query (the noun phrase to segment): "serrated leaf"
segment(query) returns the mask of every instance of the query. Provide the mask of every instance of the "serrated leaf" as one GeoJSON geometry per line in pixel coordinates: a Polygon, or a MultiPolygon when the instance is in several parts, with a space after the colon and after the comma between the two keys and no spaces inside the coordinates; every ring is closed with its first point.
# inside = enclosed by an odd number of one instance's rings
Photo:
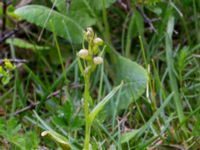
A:
{"type": "Polygon", "coordinates": [[[119,86],[115,87],[104,99],[103,97],[103,100],[98,103],[95,107],[90,113],[89,116],[90,122],[92,122],[100,111],[104,108],[104,107],[109,101],[116,93],[122,86],[123,85],[123,81],[119,86]]]}
{"type": "Polygon", "coordinates": [[[71,147],[67,139],[63,136],[54,131],[45,131],[40,134],[43,136],[48,136],[62,147],[63,150],[71,150],[71,147]]]}
{"type": "Polygon", "coordinates": [[[146,71],[142,66],[131,60],[119,55],[114,55],[117,57],[113,57],[113,61],[111,67],[112,72],[111,76],[116,84],[119,84],[122,80],[124,81],[124,85],[123,85],[121,94],[119,102],[118,109],[124,109],[128,107],[130,103],[137,99],[144,93],[147,83],[148,79],[148,75],[146,71]]]}
{"type": "Polygon", "coordinates": [[[74,43],[81,43],[83,39],[83,28],[73,20],[70,18],[56,11],[50,9],[44,6],[36,5],[28,5],[17,9],[15,12],[15,14],[19,16],[23,19],[27,20],[28,22],[33,23],[37,25],[50,31],[54,31],[54,28],[56,33],[56,34],[61,37],[65,38],[71,42],[74,43]]]}

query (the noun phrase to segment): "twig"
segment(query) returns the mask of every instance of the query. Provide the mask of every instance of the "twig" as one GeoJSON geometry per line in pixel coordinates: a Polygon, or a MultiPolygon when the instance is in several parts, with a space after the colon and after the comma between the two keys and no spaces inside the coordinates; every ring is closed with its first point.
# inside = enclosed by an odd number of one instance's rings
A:
{"type": "Polygon", "coordinates": [[[4,35],[2,35],[2,37],[0,39],[0,44],[1,44],[7,39],[14,35],[18,30],[19,29],[15,29],[13,30],[8,33],[4,35]]]}
{"type": "Polygon", "coordinates": [[[128,6],[121,0],[119,0],[117,1],[122,8],[126,11],[128,11],[128,6]]]}
{"type": "Polygon", "coordinates": [[[136,8],[141,15],[143,16],[144,20],[148,25],[149,23],[150,29],[150,30],[155,31],[153,32],[157,33],[157,31],[154,26],[151,20],[152,19],[149,19],[139,6],[136,6],[136,8]]]}
{"type": "MultiPolygon", "coordinates": [[[[27,63],[28,61],[24,59],[10,59],[9,58],[10,62],[15,63],[27,63]]],[[[1,64],[5,63],[5,59],[0,59],[0,64],[1,64]]]]}
{"type": "Polygon", "coordinates": [[[38,102],[36,103],[32,103],[29,105],[15,112],[14,115],[17,115],[26,111],[32,109],[40,103],[38,102]]]}
{"type": "Polygon", "coordinates": [[[2,23],[2,31],[1,36],[3,37],[4,36],[4,32],[6,29],[6,17],[7,5],[6,0],[3,0],[3,10],[2,23]]]}
{"type": "MultiPolygon", "coordinates": [[[[30,104],[27,106],[19,110],[18,110],[13,114],[14,116],[29,110],[35,108],[38,104],[39,106],[40,102],[37,102],[35,103],[30,100],[29,99],[30,104]]],[[[48,99],[49,99],[56,96],[60,93],[60,90],[59,90],[57,91],[56,91],[50,94],[47,98],[48,99]]]]}
{"type": "Polygon", "coordinates": [[[60,92],[62,91],[58,90],[52,93],[48,96],[47,95],[47,99],[49,99],[56,96],[60,94],[60,92]]]}

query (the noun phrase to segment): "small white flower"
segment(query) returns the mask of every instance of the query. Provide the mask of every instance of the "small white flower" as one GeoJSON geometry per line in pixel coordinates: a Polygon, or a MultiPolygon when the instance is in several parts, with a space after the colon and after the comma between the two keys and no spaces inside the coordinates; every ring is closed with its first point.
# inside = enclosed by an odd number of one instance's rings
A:
{"type": "Polygon", "coordinates": [[[88,50],[86,49],[81,49],[77,54],[80,58],[85,59],[89,54],[88,50]]]}
{"type": "Polygon", "coordinates": [[[93,59],[94,64],[102,64],[103,62],[103,58],[99,56],[95,57],[93,59]]]}
{"type": "Polygon", "coordinates": [[[103,40],[102,39],[97,37],[98,38],[95,38],[93,42],[95,43],[93,44],[99,45],[103,45],[103,40]]]}
{"type": "Polygon", "coordinates": [[[87,32],[91,32],[92,34],[93,30],[91,27],[90,28],[89,26],[86,30],[87,32]]]}

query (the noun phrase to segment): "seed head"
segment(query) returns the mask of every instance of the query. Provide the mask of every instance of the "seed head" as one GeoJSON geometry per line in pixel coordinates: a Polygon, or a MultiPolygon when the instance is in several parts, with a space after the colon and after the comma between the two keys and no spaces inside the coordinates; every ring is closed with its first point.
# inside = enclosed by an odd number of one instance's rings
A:
{"type": "Polygon", "coordinates": [[[95,57],[93,59],[94,64],[102,64],[103,62],[103,58],[99,56],[95,57]]]}
{"type": "Polygon", "coordinates": [[[86,59],[86,58],[89,54],[88,50],[86,49],[81,49],[77,54],[80,58],[85,59],[86,59]]]}

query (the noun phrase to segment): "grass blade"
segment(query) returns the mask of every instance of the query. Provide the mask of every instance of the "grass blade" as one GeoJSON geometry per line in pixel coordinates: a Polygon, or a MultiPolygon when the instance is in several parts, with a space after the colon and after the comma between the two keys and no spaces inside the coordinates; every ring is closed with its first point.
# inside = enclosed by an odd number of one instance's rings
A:
{"type": "Polygon", "coordinates": [[[95,118],[97,114],[101,111],[111,98],[112,97],[113,97],[118,90],[122,87],[123,83],[123,81],[121,84],[113,89],[101,102],[99,102],[91,112],[89,116],[90,122],[92,122],[95,118]]]}
{"type": "MultiPolygon", "coordinates": [[[[166,53],[166,57],[168,70],[169,78],[171,89],[174,93],[174,94],[173,98],[176,106],[176,110],[178,115],[179,121],[181,122],[183,121],[185,117],[184,116],[182,104],[179,93],[178,85],[175,72],[174,65],[174,61],[172,51],[172,36],[174,29],[174,17],[171,17],[168,22],[167,31],[165,39],[166,53]]],[[[184,127],[182,128],[186,135],[186,130],[184,127]]]]}
{"type": "Polygon", "coordinates": [[[139,129],[130,131],[131,132],[128,132],[121,136],[121,143],[125,143],[130,141],[131,139],[135,138],[139,138],[148,128],[155,120],[161,113],[165,107],[166,107],[172,98],[174,94],[175,93],[171,93],[166,99],[162,105],[160,107],[153,115],[146,124],[139,129]]]}

